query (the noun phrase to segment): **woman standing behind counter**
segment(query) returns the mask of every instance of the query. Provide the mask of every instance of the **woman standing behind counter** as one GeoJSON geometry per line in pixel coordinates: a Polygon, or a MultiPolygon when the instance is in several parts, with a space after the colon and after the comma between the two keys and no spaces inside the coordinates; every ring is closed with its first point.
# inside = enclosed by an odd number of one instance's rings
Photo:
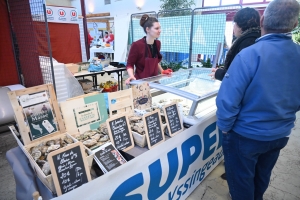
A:
{"type": "Polygon", "coordinates": [[[234,23],[233,28],[234,35],[236,38],[228,52],[225,60],[224,67],[225,68],[221,68],[217,69],[213,67],[212,72],[210,75],[211,77],[216,79],[222,81],[226,73],[229,68],[231,63],[237,54],[243,49],[254,44],[256,39],[257,39],[261,36],[260,25],[260,15],[258,11],[253,8],[248,8],[248,7],[240,10],[235,14],[233,22],[234,23]]]}
{"type": "Polygon", "coordinates": [[[159,40],[155,40],[160,36],[161,30],[161,26],[157,19],[153,17],[150,17],[145,13],[140,20],[140,24],[143,28],[146,36],[137,41],[132,43],[128,58],[126,67],[129,75],[129,78],[124,83],[129,84],[131,80],[141,79],[150,77],[158,75],[158,72],[161,72],[163,74],[172,74],[172,69],[163,70],[160,64],[159,64],[162,59],[162,55],[160,53],[161,44],[159,40]],[[136,67],[134,75],[134,66],[136,67]]]}

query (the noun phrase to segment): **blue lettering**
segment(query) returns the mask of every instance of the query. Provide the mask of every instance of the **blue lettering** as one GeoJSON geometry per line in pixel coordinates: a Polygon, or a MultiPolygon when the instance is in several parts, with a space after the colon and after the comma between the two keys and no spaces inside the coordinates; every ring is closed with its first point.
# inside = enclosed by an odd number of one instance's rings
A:
{"type": "Polygon", "coordinates": [[[188,181],[191,179],[189,178],[188,178],[185,183],[184,186],[185,189],[182,194],[183,195],[186,193],[189,186],[188,181]]]}
{"type": "Polygon", "coordinates": [[[214,122],[214,123],[210,125],[204,130],[203,135],[204,145],[204,149],[203,160],[205,160],[213,154],[215,150],[215,147],[211,149],[210,149],[212,145],[216,143],[216,137],[215,133],[212,137],[208,136],[216,129],[216,122],[214,122]]]}
{"type": "Polygon", "coordinates": [[[110,199],[111,200],[120,200],[118,199],[127,200],[142,200],[142,195],[140,194],[136,194],[128,196],[126,196],[126,195],[144,184],[144,181],[142,173],[138,173],[125,181],[116,189],[110,199]]]}
{"type": "Polygon", "coordinates": [[[181,172],[178,180],[179,180],[186,175],[187,172],[190,165],[197,159],[201,152],[202,147],[200,135],[194,135],[184,142],[183,142],[181,146],[182,152],[183,164],[181,172]],[[191,154],[191,148],[194,147],[195,149],[195,151],[192,156],[191,154]]]}
{"type": "Polygon", "coordinates": [[[178,186],[177,185],[175,189],[172,194],[170,191],[168,195],[169,198],[167,199],[172,200],[175,194],[175,190],[176,191],[178,186]]]}
{"type": "Polygon", "coordinates": [[[148,199],[158,199],[170,186],[175,178],[176,175],[178,170],[179,163],[178,159],[177,148],[175,148],[167,154],[169,166],[169,172],[167,180],[165,184],[160,187],[160,183],[162,176],[162,169],[160,159],[159,159],[153,163],[147,168],[149,168],[150,176],[150,182],[148,192],[148,199]]]}
{"type": "Polygon", "coordinates": [[[182,192],[179,190],[181,189],[183,185],[182,185],[178,188],[177,193],[178,197],[177,200],[179,200],[181,196],[182,192]]]}

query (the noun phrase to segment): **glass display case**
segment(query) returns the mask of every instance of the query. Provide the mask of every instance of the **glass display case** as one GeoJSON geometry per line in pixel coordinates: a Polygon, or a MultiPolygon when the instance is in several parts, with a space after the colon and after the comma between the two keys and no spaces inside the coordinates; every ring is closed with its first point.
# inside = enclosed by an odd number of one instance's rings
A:
{"type": "Polygon", "coordinates": [[[191,69],[183,69],[176,72],[171,75],[159,75],[157,76],[130,82],[134,85],[145,81],[149,83],[151,90],[150,90],[152,97],[152,104],[155,108],[157,106],[159,107],[173,102],[177,102],[181,113],[183,117],[183,122],[187,124],[193,125],[202,119],[206,115],[216,111],[215,99],[217,94],[220,87],[221,82],[217,80],[212,80],[209,75],[211,72],[211,68],[195,68],[191,69]]]}

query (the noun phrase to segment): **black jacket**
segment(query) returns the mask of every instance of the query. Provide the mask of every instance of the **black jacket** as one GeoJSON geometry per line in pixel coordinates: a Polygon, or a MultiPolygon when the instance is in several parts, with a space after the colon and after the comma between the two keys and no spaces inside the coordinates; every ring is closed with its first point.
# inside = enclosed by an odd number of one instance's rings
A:
{"type": "Polygon", "coordinates": [[[248,30],[234,42],[232,46],[229,50],[227,54],[223,68],[219,68],[215,73],[215,78],[218,80],[222,81],[226,73],[229,68],[231,63],[236,55],[243,49],[255,43],[255,40],[261,36],[261,33],[259,29],[257,28],[252,29],[248,30]]]}

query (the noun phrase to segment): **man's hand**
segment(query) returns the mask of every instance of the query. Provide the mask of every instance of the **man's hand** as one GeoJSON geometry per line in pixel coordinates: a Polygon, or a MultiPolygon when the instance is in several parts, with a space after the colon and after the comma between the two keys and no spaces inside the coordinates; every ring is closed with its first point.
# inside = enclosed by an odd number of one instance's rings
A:
{"type": "Polygon", "coordinates": [[[217,70],[217,68],[212,68],[212,73],[209,74],[210,77],[211,75],[211,79],[215,80],[215,73],[217,70]]]}

